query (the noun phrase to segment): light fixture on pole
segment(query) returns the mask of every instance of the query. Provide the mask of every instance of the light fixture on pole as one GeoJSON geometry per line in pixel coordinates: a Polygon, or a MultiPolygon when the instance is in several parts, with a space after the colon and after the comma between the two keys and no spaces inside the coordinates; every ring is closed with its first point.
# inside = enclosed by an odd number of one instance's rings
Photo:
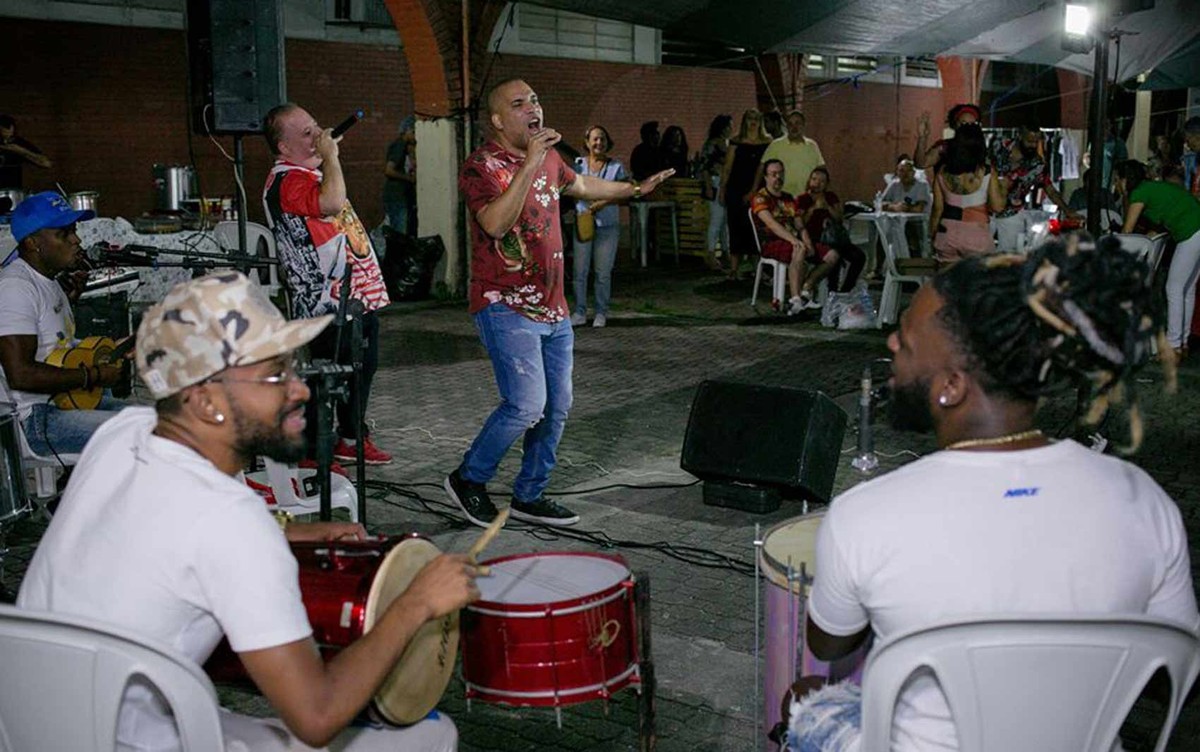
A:
{"type": "Polygon", "coordinates": [[[1064,32],[1062,42],[1063,49],[1080,54],[1090,52],[1095,42],[1093,34],[1093,11],[1090,5],[1079,2],[1065,2],[1064,7],[1064,32]]]}

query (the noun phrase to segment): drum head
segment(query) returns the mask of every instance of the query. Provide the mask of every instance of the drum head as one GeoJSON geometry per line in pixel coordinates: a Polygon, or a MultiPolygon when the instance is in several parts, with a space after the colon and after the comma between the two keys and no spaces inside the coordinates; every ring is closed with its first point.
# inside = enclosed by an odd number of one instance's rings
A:
{"type": "Polygon", "coordinates": [[[491,574],[476,581],[481,593],[479,604],[506,604],[516,606],[548,605],[568,602],[608,590],[629,577],[630,571],[621,560],[604,555],[583,553],[544,553],[509,556],[487,562],[491,574]]]}
{"type": "Polygon", "coordinates": [[[817,531],[824,516],[824,511],[781,522],[766,533],[761,550],[760,559],[764,575],[778,586],[788,588],[787,576],[789,563],[793,574],[792,590],[799,593],[804,585],[798,579],[803,564],[804,573],[810,578],[815,574],[815,547],[817,531]]]}
{"type": "MultiPolygon", "coordinates": [[[[375,696],[374,707],[387,722],[399,725],[408,725],[421,720],[438,704],[449,682],[455,663],[459,639],[459,615],[457,611],[440,619],[427,622],[414,634],[405,651],[375,696]]],[[[423,566],[440,554],[439,548],[424,538],[410,538],[393,547],[380,566],[367,599],[364,620],[364,633],[370,630],[389,605],[406,589],[423,566]]]]}

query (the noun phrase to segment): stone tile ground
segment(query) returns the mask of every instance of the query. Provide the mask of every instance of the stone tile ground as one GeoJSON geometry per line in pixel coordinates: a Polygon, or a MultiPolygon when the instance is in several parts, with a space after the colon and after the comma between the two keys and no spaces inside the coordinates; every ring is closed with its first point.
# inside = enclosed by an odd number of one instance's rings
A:
{"type": "MultiPolygon", "coordinates": [[[[577,330],[574,404],[551,488],[584,518],[577,529],[607,536],[635,571],[648,573],[652,587],[651,621],[658,674],[658,748],[667,752],[756,749],[755,580],[743,572],[751,566],[756,525],[764,529],[801,512],[798,504],[786,503],[777,513],[757,515],[702,505],[700,487],[679,468],[680,447],[695,386],[706,378],[819,388],[852,413],[861,367],[886,353],[884,332],[835,332],[749,309],[749,283],[728,283],[686,265],[645,271],[621,266],[615,280],[616,302],[606,330],[577,330]],[[740,569],[702,567],[669,557],[657,548],[628,548],[615,543],[692,545],[740,563],[740,569]],[[662,488],[609,488],[617,483],[662,488]]],[[[422,532],[445,550],[465,550],[479,533],[449,514],[439,481],[453,467],[497,399],[490,367],[462,305],[411,304],[395,306],[383,318],[383,348],[371,412],[379,443],[396,454],[393,466],[371,470],[368,527],[382,533],[422,532]]],[[[460,680],[452,680],[441,705],[458,723],[463,750],[636,750],[637,705],[632,692],[619,692],[607,709],[597,702],[566,709],[560,730],[551,710],[494,707],[476,702],[467,711],[460,680]]],[[[1194,562],[1200,561],[1200,463],[1196,463],[1194,416],[1200,406],[1200,369],[1192,365],[1182,371],[1178,395],[1162,395],[1159,369],[1149,368],[1140,382],[1148,428],[1145,446],[1135,460],[1157,478],[1184,510],[1194,562]]],[[[553,550],[596,550],[595,545],[513,524],[489,548],[487,555],[553,550]]],[[[931,439],[897,434],[880,425],[876,438],[885,471],[935,447],[931,439]]],[[[8,567],[8,584],[14,588],[44,524],[27,519],[9,535],[17,550],[8,567]]],[[[1129,725],[1128,750],[1152,749],[1153,709],[1139,707],[1129,725]]],[[[1169,750],[1195,749],[1200,743],[1200,708],[1184,712],[1169,750]]],[[[1057,435],[1068,424],[1072,403],[1066,398],[1048,400],[1040,424],[1057,435]]],[[[270,712],[259,697],[223,689],[226,704],[248,712],[270,712]]],[[[504,463],[491,491],[502,495],[520,460],[515,449],[504,463]]],[[[844,452],[835,487],[840,491],[862,481],[844,452]]],[[[852,428],[842,440],[847,451],[855,445],[852,428]]]]}

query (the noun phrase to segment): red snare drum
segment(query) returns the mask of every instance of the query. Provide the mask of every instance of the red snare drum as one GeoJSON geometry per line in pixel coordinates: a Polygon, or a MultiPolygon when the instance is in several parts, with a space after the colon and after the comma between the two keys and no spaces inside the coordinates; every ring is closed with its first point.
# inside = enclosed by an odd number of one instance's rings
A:
{"type": "Polygon", "coordinates": [[[620,556],[582,553],[541,553],[503,557],[486,562],[491,575],[477,579],[482,598],[465,609],[462,672],[468,698],[518,706],[561,706],[605,697],[630,684],[640,685],[632,574],[620,556]]]}
{"type": "MultiPolygon", "coordinates": [[[[299,584],[315,641],[326,658],[347,646],[369,631],[391,602],[405,590],[422,567],[441,552],[424,537],[413,535],[372,540],[290,543],[299,565],[299,584]]],[[[404,726],[421,720],[436,706],[446,688],[453,669],[459,634],[458,612],[425,624],[414,634],[405,651],[373,699],[372,709],[387,722],[404,726]]],[[[224,641],[204,667],[216,681],[243,681],[247,678],[240,662],[224,641]]]]}

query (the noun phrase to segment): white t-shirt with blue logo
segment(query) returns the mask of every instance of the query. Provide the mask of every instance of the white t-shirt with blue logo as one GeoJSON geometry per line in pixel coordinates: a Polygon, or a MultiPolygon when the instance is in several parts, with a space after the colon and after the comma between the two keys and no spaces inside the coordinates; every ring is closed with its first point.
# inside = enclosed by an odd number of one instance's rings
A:
{"type": "MultiPolygon", "coordinates": [[[[1194,630],[1200,623],[1192,582],[1186,536],[1178,507],[1149,475],[1129,462],[1092,452],[1072,440],[1021,451],[941,451],[845,492],[834,501],[818,532],[814,585],[807,613],[827,634],[852,635],[870,623],[879,639],[953,618],[1020,613],[1145,614],[1172,620],[1194,630]]],[[[893,750],[956,750],[958,742],[945,699],[931,674],[914,679],[899,699],[893,731],[893,750]]]]}

